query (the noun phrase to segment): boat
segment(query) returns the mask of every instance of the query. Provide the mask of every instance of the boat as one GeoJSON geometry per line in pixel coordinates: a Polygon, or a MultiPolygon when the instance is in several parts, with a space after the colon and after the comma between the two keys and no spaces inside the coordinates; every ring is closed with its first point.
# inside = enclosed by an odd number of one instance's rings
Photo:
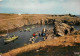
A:
{"type": "Polygon", "coordinates": [[[8,35],[7,34],[4,34],[0,35],[0,37],[4,37],[8,35]]]}
{"type": "Polygon", "coordinates": [[[13,41],[19,37],[14,35],[11,37],[5,38],[4,41],[6,43],[12,42],[13,41]]]}
{"type": "Polygon", "coordinates": [[[27,31],[31,31],[31,29],[29,28],[24,29],[27,31]]]}
{"type": "Polygon", "coordinates": [[[14,35],[13,35],[10,37],[8,33],[8,28],[7,30],[7,36],[8,37],[4,38],[4,43],[8,43],[13,41],[17,39],[19,37],[14,35]]]}
{"type": "Polygon", "coordinates": [[[36,27],[32,26],[32,30],[33,29],[36,27]]]}

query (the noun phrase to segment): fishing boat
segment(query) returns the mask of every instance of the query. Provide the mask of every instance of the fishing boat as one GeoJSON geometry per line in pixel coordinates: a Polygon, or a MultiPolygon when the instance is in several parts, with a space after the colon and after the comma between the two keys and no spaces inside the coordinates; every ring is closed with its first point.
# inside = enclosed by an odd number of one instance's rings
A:
{"type": "Polygon", "coordinates": [[[4,41],[6,43],[12,42],[13,41],[19,37],[14,35],[11,37],[5,38],[4,41]]]}

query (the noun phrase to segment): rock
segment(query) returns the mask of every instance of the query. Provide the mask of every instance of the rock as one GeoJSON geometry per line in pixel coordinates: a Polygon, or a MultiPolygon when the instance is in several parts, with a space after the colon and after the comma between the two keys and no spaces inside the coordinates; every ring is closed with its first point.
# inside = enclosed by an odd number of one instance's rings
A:
{"type": "Polygon", "coordinates": [[[46,32],[46,34],[53,34],[53,29],[51,28],[52,29],[48,29],[46,32]]]}
{"type": "Polygon", "coordinates": [[[55,21],[55,25],[53,31],[54,29],[54,34],[57,36],[62,36],[70,34],[74,31],[74,27],[72,25],[72,27],[64,23],[56,22],[55,21]]]}
{"type": "Polygon", "coordinates": [[[54,37],[54,39],[57,39],[57,37],[54,37]]]}
{"type": "Polygon", "coordinates": [[[73,32],[73,34],[78,35],[80,35],[80,30],[75,30],[77,31],[73,32]]]}
{"type": "Polygon", "coordinates": [[[51,40],[54,36],[52,27],[50,30],[49,28],[46,32],[46,36],[44,37],[47,37],[47,40],[51,40]]]}
{"type": "Polygon", "coordinates": [[[47,40],[51,40],[53,38],[53,34],[49,34],[51,35],[48,35],[47,40]]]}

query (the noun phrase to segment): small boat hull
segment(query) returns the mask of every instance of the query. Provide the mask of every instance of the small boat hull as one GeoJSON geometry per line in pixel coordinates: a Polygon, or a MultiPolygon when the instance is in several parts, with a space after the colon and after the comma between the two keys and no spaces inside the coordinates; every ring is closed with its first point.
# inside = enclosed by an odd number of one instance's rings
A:
{"type": "Polygon", "coordinates": [[[8,43],[13,41],[19,38],[17,37],[19,36],[17,36],[13,37],[11,39],[11,36],[8,40],[8,38],[4,39],[4,43],[8,43]]]}

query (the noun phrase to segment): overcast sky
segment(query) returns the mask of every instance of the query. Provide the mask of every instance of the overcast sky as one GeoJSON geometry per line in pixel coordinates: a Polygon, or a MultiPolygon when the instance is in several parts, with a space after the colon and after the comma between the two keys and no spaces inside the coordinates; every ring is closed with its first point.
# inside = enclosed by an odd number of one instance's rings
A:
{"type": "Polygon", "coordinates": [[[23,13],[34,14],[70,14],[68,13],[80,15],[80,0],[0,0],[0,13],[21,13],[25,14],[23,13]]]}

